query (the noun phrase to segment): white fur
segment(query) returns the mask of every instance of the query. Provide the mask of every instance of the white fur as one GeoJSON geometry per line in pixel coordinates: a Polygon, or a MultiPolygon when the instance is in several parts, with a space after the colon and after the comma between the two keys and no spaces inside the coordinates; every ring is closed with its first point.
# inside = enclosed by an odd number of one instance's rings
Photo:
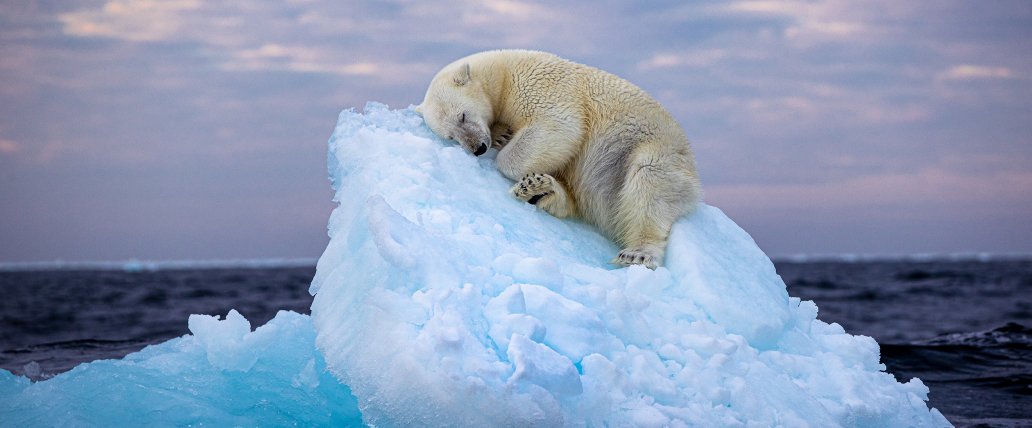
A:
{"type": "Polygon", "coordinates": [[[481,154],[490,146],[501,148],[496,161],[502,173],[517,182],[509,192],[519,200],[530,201],[556,217],[578,216],[595,225],[625,247],[611,263],[623,265],[642,264],[654,269],[662,264],[669,230],[676,219],[693,211],[702,197],[693,152],[680,126],[661,105],[635,85],[611,74],[540,51],[500,50],[474,54],[446,66],[433,78],[423,103],[417,109],[434,132],[443,137],[456,140],[473,153],[481,154]]]}

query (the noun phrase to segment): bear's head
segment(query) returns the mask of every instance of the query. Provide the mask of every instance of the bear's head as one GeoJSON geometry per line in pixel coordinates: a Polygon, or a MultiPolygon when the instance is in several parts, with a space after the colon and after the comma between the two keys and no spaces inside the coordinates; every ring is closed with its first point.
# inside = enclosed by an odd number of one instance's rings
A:
{"type": "Polygon", "coordinates": [[[423,116],[424,120],[433,132],[442,137],[451,140],[456,140],[476,156],[484,154],[491,145],[490,127],[493,116],[492,106],[481,81],[473,77],[469,63],[462,63],[457,66],[453,65],[445,68],[432,81],[422,104],[416,107],[416,111],[423,116]]]}

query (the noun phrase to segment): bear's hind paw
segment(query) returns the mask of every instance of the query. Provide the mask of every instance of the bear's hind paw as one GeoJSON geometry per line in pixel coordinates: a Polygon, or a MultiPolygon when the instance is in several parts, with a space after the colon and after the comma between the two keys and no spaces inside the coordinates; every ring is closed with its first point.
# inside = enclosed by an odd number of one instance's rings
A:
{"type": "Polygon", "coordinates": [[[642,246],[643,247],[626,248],[620,251],[618,255],[609,263],[625,267],[632,265],[643,265],[648,268],[654,270],[661,266],[661,255],[653,248],[642,246]]]}

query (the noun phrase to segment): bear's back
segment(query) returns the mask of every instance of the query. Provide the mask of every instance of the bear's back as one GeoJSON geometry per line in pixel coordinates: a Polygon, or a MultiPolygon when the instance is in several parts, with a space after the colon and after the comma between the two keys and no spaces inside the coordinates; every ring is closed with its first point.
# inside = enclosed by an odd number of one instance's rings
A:
{"type": "Polygon", "coordinates": [[[671,132],[675,138],[678,133],[683,134],[679,126],[669,113],[648,93],[626,79],[596,68],[564,59],[550,53],[524,50],[496,50],[479,53],[469,57],[470,61],[482,61],[494,65],[500,65],[511,73],[507,80],[512,103],[520,116],[531,117],[545,110],[559,110],[571,115],[572,111],[582,111],[588,123],[590,133],[598,135],[620,132],[626,127],[639,128],[651,133],[671,132]],[[603,120],[590,120],[594,117],[603,120]]]}

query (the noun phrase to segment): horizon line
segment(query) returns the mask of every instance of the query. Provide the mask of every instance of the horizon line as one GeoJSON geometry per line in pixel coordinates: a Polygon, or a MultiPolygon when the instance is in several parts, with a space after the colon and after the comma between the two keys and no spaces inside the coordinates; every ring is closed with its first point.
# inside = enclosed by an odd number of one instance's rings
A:
{"type": "Polygon", "coordinates": [[[970,262],[1015,261],[1032,260],[1032,253],[1024,252],[971,252],[928,252],[906,253],[788,253],[768,255],[772,262],[804,263],[813,262],[970,262]]]}
{"type": "Polygon", "coordinates": [[[0,272],[23,271],[70,270],[123,270],[129,272],[135,272],[165,270],[240,268],[272,268],[295,267],[315,267],[319,258],[263,258],[261,259],[191,259],[169,260],[151,260],[131,259],[119,261],[67,261],[59,259],[51,261],[17,262],[0,262],[0,272]]]}
{"type": "MultiPolygon", "coordinates": [[[[134,259],[106,261],[67,261],[60,259],[49,261],[17,262],[0,262],[0,272],[64,270],[123,270],[129,272],[196,269],[316,267],[319,258],[261,258],[259,259],[199,259],[153,260],[134,259]]],[[[920,253],[788,253],[767,255],[772,262],[787,263],[834,262],[854,263],[873,262],[976,262],[1032,260],[1032,253],[1016,252],[962,252],[940,253],[924,252],[920,253]]]]}

